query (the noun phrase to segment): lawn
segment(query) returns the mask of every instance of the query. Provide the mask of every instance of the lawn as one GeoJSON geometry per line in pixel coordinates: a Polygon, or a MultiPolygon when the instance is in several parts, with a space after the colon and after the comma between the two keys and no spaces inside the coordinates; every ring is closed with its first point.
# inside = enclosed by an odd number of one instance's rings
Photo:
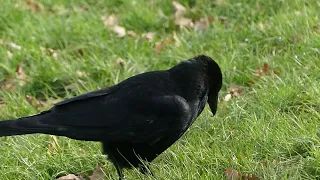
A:
{"type": "MultiPolygon", "coordinates": [[[[154,161],[151,165],[155,178],[142,175],[137,171],[125,171],[126,179],[231,179],[232,173],[236,179],[245,178],[250,179],[320,179],[320,54],[320,2],[316,0],[203,0],[182,0],[178,2],[149,0],[132,1],[102,0],[38,1],[2,0],[0,9],[0,120],[6,120],[34,114],[47,109],[60,100],[115,84],[133,75],[147,71],[167,69],[181,61],[202,54],[208,55],[217,61],[223,71],[224,83],[221,91],[218,114],[211,118],[208,107],[183,137],[154,161]]],[[[102,156],[100,143],[76,141],[66,138],[39,134],[0,138],[0,180],[31,179],[51,179],[68,174],[75,174],[88,178],[100,161],[103,172],[95,172],[106,179],[116,179],[117,175],[114,167],[102,156]]]]}

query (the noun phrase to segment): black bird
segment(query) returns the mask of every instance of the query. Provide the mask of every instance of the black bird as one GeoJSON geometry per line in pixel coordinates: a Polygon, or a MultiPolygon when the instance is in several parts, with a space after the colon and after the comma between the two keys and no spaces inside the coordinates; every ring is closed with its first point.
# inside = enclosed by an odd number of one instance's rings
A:
{"type": "Polygon", "coordinates": [[[18,135],[39,133],[63,136],[78,140],[91,141],[100,141],[103,145],[104,152],[116,168],[120,179],[123,179],[122,168],[139,167],[142,173],[150,172],[148,167],[143,162],[145,161],[150,162],[163,152],[182,136],[204,109],[207,101],[214,116],[217,110],[218,94],[222,85],[222,74],[218,64],[209,57],[204,55],[200,55],[186,61],[182,62],[168,70],[147,72],[129,78],[113,86],[88,93],[69,99],[62,101],[54,106],[49,110],[33,116],[20,118],[15,120],[0,121],[0,137],[18,135]]]}

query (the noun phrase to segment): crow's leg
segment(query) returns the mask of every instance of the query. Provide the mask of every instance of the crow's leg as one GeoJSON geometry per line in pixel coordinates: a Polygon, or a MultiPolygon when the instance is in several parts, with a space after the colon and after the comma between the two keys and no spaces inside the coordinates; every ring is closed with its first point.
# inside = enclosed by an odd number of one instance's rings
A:
{"type": "Polygon", "coordinates": [[[124,176],[122,170],[122,169],[117,162],[116,158],[114,157],[112,153],[109,152],[108,157],[114,165],[117,171],[118,177],[119,175],[119,180],[124,180],[124,176]]]}

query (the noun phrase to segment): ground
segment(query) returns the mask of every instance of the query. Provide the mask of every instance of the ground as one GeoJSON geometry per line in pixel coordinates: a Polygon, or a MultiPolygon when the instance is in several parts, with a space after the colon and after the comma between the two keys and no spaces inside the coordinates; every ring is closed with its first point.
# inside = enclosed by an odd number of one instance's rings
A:
{"type": "MultiPolygon", "coordinates": [[[[178,2],[149,0],[139,1],[94,0],[50,1],[17,1],[3,0],[0,9],[0,119],[11,119],[34,114],[47,109],[55,102],[96,89],[113,85],[131,76],[145,71],[167,69],[181,61],[200,54],[206,54],[216,60],[221,67],[224,77],[218,112],[215,117],[211,117],[208,107],[183,137],[150,165],[157,179],[231,179],[232,175],[249,179],[315,179],[320,177],[320,129],[320,102],[320,37],[319,0],[285,0],[215,0],[182,0],[178,2]]],[[[105,179],[117,178],[116,170],[102,155],[99,143],[77,141],[62,137],[43,135],[21,136],[0,138],[0,169],[1,179],[51,179],[68,174],[74,174],[88,177],[101,161],[105,179]]],[[[125,171],[127,179],[152,178],[140,174],[136,171],[125,171]]]]}

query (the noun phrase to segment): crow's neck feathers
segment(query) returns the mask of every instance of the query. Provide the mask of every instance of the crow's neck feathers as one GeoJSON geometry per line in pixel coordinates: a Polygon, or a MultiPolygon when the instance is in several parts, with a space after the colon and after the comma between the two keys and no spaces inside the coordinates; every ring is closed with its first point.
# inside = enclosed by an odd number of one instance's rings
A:
{"type": "Polygon", "coordinates": [[[217,63],[213,61],[210,57],[201,55],[192,59],[182,62],[170,69],[169,68],[170,75],[180,88],[180,93],[184,98],[188,97],[190,101],[195,100],[195,98],[198,98],[199,93],[204,93],[201,91],[207,91],[208,94],[210,90],[219,91],[221,87],[221,83],[222,79],[221,71],[217,63]]]}

